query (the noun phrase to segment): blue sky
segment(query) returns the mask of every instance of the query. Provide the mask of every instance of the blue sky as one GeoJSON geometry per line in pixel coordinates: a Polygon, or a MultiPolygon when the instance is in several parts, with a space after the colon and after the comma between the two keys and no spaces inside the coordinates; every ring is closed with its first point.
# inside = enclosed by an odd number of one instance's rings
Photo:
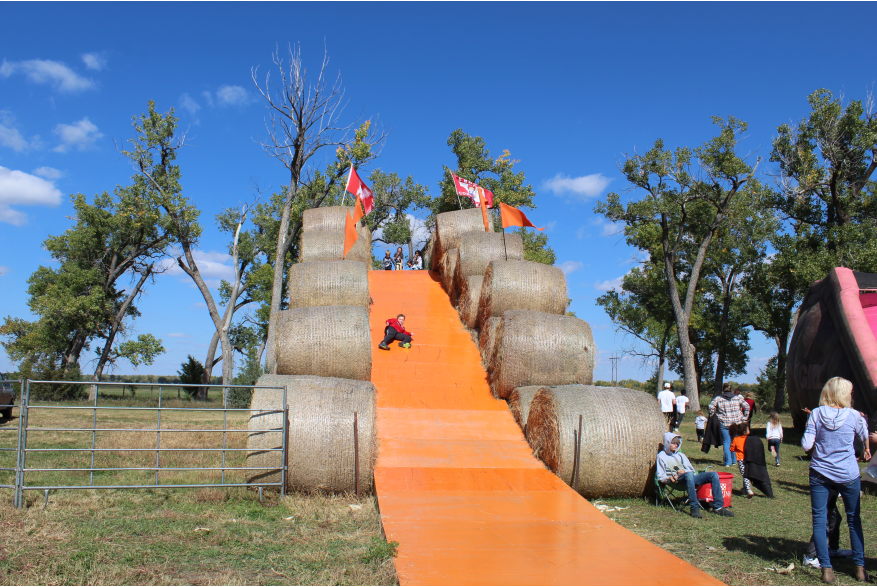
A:
{"type": "MultiPolygon", "coordinates": [[[[175,106],[191,145],[179,154],[185,192],[203,211],[202,271],[215,283],[229,274],[225,244],[211,219],[223,207],[250,200],[252,183],[275,190],[287,179],[282,167],[264,154],[253,139],[264,135],[265,108],[251,80],[250,69],[258,65],[260,77],[271,68],[271,52],[299,42],[305,62],[315,71],[326,47],[330,58],[329,72],[343,74],[348,119],[377,116],[392,131],[376,166],[437,189],[443,165],[455,164],[445,140],[455,128],[484,137],[493,155],[509,149],[537,193],[536,209],[527,213],[537,225],[548,225],[550,241],[567,276],[573,310],[592,325],[600,352],[596,378],[609,379],[609,357],[623,342],[594,299],[629,271],[633,251],[593,211],[594,203],[608,192],[626,189],[616,165],[626,153],[647,148],[659,137],[669,146],[696,146],[712,136],[711,115],[733,115],[750,123],[743,149],[767,158],[778,125],[807,115],[806,95],[821,87],[862,100],[876,83],[871,26],[877,13],[874,3],[627,3],[605,4],[457,3],[453,4],[359,3],[153,3],[1,3],[0,18],[5,24],[0,50],[0,316],[27,316],[26,279],[39,265],[51,262],[40,242],[70,226],[69,194],[94,195],[128,182],[133,170],[115,149],[132,135],[131,117],[144,111],[152,98],[161,112],[175,106]]],[[[137,304],[143,313],[134,331],[162,337],[168,352],[140,373],[173,374],[189,352],[202,361],[213,328],[200,296],[184,275],[164,274],[137,304]]],[[[775,350],[773,343],[754,333],[748,373],[736,379],[750,382],[775,350]]],[[[621,362],[620,377],[648,378],[633,360],[621,362]]],[[[0,371],[11,368],[8,358],[0,352],[0,371]]],[[[124,363],[117,372],[135,372],[124,363]]]]}

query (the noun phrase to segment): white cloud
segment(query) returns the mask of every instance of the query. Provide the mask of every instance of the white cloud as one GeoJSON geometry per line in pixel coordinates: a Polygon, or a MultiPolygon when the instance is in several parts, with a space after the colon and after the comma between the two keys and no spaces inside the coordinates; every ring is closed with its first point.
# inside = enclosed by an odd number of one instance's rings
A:
{"type": "Polygon", "coordinates": [[[623,224],[609,221],[602,217],[599,217],[592,219],[591,224],[600,228],[601,236],[615,236],[623,231],[623,224]]]}
{"type": "Polygon", "coordinates": [[[545,229],[548,232],[553,232],[556,227],[557,223],[557,221],[552,221],[548,223],[547,222],[545,229]]]}
{"type": "Polygon", "coordinates": [[[209,91],[205,91],[201,93],[209,107],[213,107],[214,105],[214,101],[212,95],[209,91]]]}
{"type": "Polygon", "coordinates": [[[64,176],[64,172],[47,166],[44,166],[33,170],[33,174],[48,180],[55,180],[60,178],[64,176]]]}
{"type": "Polygon", "coordinates": [[[9,273],[12,270],[9,268],[4,266],[0,266],[0,275],[9,273]]]}
{"type": "Polygon", "coordinates": [[[601,194],[612,180],[599,173],[595,174],[576,177],[571,177],[559,174],[543,183],[544,188],[552,192],[556,195],[570,194],[574,197],[581,199],[586,199],[595,197],[601,194]]]}
{"type": "Polygon", "coordinates": [[[239,86],[222,85],[216,92],[216,97],[219,105],[241,105],[246,104],[249,100],[249,95],[243,87],[239,86]]]}
{"type": "Polygon", "coordinates": [[[80,55],[87,69],[98,71],[106,68],[107,60],[103,53],[87,53],[87,54],[80,55]]]}
{"type": "Polygon", "coordinates": [[[188,338],[193,336],[191,334],[181,333],[170,333],[166,334],[167,337],[176,338],[188,338]]]}
{"type": "MultiPolygon", "coordinates": [[[[192,253],[200,273],[209,287],[218,288],[222,279],[230,281],[234,278],[234,270],[231,264],[231,257],[227,252],[213,251],[198,251],[192,253]]],[[[191,278],[186,275],[176,262],[176,257],[179,253],[171,252],[172,258],[164,260],[161,266],[165,273],[172,275],[180,275],[185,277],[180,281],[193,284],[191,278]]]]}
{"type": "Polygon", "coordinates": [[[8,147],[17,152],[23,152],[30,149],[40,147],[40,142],[38,136],[33,137],[30,141],[25,138],[20,131],[16,128],[15,119],[11,112],[7,110],[0,110],[0,146],[8,147]]]}
{"type": "Polygon", "coordinates": [[[618,290],[621,288],[624,276],[620,276],[620,277],[610,280],[599,282],[594,283],[594,288],[599,291],[607,292],[614,289],[618,290]]]}
{"type": "MultiPolygon", "coordinates": [[[[412,239],[415,249],[422,248],[427,242],[431,234],[423,219],[414,216],[406,213],[412,233],[412,239]]],[[[372,233],[373,241],[383,238],[383,229],[380,227],[372,233]]],[[[375,243],[378,245],[384,246],[384,243],[375,243]]],[[[407,256],[407,248],[403,247],[403,248],[407,256]]],[[[380,257],[384,256],[381,253],[380,257]]]]}
{"type": "Polygon", "coordinates": [[[49,181],[21,171],[13,170],[0,166],[0,222],[16,225],[23,225],[27,220],[27,215],[10,207],[12,205],[35,206],[47,206],[54,207],[59,205],[61,200],[61,192],[49,181]]]}
{"type": "Polygon", "coordinates": [[[86,117],[79,121],[69,124],[58,124],[52,132],[59,137],[61,144],[55,147],[54,151],[64,153],[73,148],[81,151],[92,147],[97,140],[103,137],[103,134],[99,132],[98,128],[86,117]]]}
{"type": "Polygon", "coordinates": [[[188,112],[193,115],[197,114],[201,107],[188,93],[184,93],[179,97],[180,103],[180,107],[188,112]]]}
{"type": "Polygon", "coordinates": [[[78,74],[61,62],[37,59],[17,62],[9,62],[4,59],[0,67],[0,76],[9,77],[14,73],[20,72],[27,76],[30,81],[37,83],[54,85],[55,89],[62,92],[76,92],[86,90],[94,87],[94,82],[78,74]]]}
{"type": "Polygon", "coordinates": [[[558,266],[566,276],[579,270],[583,267],[583,263],[576,261],[567,261],[562,263],[558,266]]]}

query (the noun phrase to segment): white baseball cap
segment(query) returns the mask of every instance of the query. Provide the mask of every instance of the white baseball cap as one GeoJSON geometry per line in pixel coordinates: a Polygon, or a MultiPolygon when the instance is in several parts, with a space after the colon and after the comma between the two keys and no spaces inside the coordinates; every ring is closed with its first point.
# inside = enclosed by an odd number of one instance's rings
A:
{"type": "Polygon", "coordinates": [[[671,384],[669,382],[665,382],[664,384],[664,388],[667,389],[671,388],[671,384]]]}

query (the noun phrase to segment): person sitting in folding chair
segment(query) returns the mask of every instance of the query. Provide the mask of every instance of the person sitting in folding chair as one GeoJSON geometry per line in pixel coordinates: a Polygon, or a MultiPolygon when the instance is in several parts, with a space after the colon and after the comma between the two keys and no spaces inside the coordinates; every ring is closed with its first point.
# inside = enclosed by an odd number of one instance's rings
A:
{"type": "Polygon", "coordinates": [[[663,448],[658,454],[656,461],[657,468],[656,475],[660,483],[668,484],[673,483],[681,483],[685,485],[687,490],[691,508],[690,515],[695,518],[702,518],[701,507],[697,497],[696,487],[711,482],[714,502],[713,513],[721,516],[732,517],[734,514],[725,508],[724,499],[718,475],[715,471],[696,473],[687,456],[679,450],[682,442],[681,436],[671,432],[666,432],[663,438],[663,448]]]}

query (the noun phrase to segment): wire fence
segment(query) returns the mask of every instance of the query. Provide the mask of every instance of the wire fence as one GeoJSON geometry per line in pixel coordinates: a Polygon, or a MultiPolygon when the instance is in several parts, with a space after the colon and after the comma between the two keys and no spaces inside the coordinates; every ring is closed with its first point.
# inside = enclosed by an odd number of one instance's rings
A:
{"type": "MultiPolygon", "coordinates": [[[[47,502],[51,490],[116,489],[148,489],[242,487],[258,488],[261,498],[264,487],[277,488],[282,496],[286,494],[289,407],[286,386],[232,386],[237,389],[259,389],[274,390],[276,409],[253,410],[228,406],[228,393],[224,393],[221,408],[190,402],[162,399],[162,386],[151,383],[125,383],[137,387],[158,387],[157,405],[151,406],[100,405],[97,391],[89,402],[42,402],[31,397],[32,385],[49,386],[71,385],[70,381],[21,380],[9,382],[17,386],[17,425],[0,428],[0,488],[13,489],[14,507],[23,508],[25,491],[44,491],[47,502]],[[258,449],[258,466],[248,465],[247,437],[252,434],[267,435],[271,441],[258,449]],[[250,414],[283,414],[278,428],[250,428],[250,414]],[[277,454],[276,463],[264,456],[277,454]]],[[[230,388],[222,385],[173,384],[174,388],[230,388]]],[[[86,382],[87,386],[117,386],[111,382],[86,382]]]]}

